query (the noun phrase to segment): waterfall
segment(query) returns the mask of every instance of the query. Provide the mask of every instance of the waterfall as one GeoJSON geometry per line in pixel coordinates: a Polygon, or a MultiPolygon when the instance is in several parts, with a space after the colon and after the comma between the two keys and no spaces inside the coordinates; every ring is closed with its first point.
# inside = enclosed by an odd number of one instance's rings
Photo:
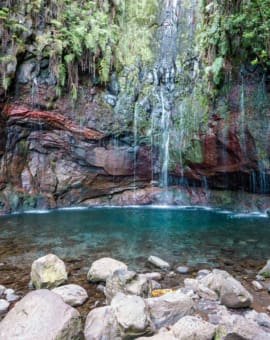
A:
{"type": "Polygon", "coordinates": [[[166,188],[168,187],[168,174],[169,154],[169,146],[170,136],[169,132],[170,122],[170,111],[165,109],[164,104],[164,98],[162,88],[161,90],[161,94],[160,94],[162,109],[161,127],[162,135],[162,150],[161,148],[162,156],[162,160],[161,181],[161,185],[166,188]]]}
{"type": "Polygon", "coordinates": [[[170,173],[174,164],[178,163],[178,169],[184,177],[183,166],[182,149],[187,148],[189,144],[188,140],[191,136],[190,131],[196,130],[193,126],[197,123],[199,112],[191,107],[196,103],[192,96],[192,92],[194,87],[193,83],[196,79],[195,52],[193,48],[195,4],[195,0],[188,2],[184,0],[162,0],[158,20],[158,26],[155,32],[155,42],[152,47],[153,53],[153,60],[151,65],[139,71],[139,90],[137,94],[133,112],[133,127],[134,167],[134,189],[138,179],[136,174],[138,145],[145,143],[150,143],[151,183],[164,188],[166,192],[170,182],[170,173]],[[188,125],[189,132],[185,131],[188,125]]]}

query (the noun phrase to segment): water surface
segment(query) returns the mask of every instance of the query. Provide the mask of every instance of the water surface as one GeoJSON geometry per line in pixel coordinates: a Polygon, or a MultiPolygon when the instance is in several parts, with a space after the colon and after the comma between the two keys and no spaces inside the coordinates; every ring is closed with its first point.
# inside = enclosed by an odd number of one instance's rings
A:
{"type": "Polygon", "coordinates": [[[126,262],[131,268],[142,270],[146,264],[146,259],[151,255],[157,255],[175,265],[186,265],[194,266],[199,264],[211,267],[220,265],[224,261],[238,263],[245,260],[262,261],[270,258],[270,226],[268,218],[258,215],[239,215],[227,212],[193,208],[178,209],[174,208],[149,207],[127,208],[94,208],[82,210],[56,210],[44,214],[32,213],[17,214],[0,217],[0,262],[22,266],[29,265],[35,259],[48,253],[53,253],[64,259],[75,259],[83,261],[85,267],[93,261],[104,256],[109,256],[126,262]]]}

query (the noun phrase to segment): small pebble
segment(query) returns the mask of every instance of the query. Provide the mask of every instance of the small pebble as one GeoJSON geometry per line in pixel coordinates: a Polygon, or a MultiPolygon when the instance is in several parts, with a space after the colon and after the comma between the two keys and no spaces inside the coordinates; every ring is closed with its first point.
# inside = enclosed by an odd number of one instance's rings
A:
{"type": "Polygon", "coordinates": [[[3,299],[0,299],[0,313],[4,313],[8,310],[10,303],[7,301],[3,299]]]}
{"type": "Polygon", "coordinates": [[[154,280],[151,280],[152,289],[154,290],[157,289],[161,289],[161,284],[154,280]]]}
{"type": "Polygon", "coordinates": [[[176,270],[178,273],[183,274],[187,274],[189,271],[190,270],[189,267],[185,266],[179,266],[176,270]]]}
{"type": "Polygon", "coordinates": [[[263,276],[259,275],[257,275],[256,278],[256,280],[261,281],[265,281],[265,278],[263,276]]]}
{"type": "Polygon", "coordinates": [[[8,294],[6,295],[6,299],[8,302],[12,302],[15,301],[19,299],[19,296],[15,294],[8,294]]]}
{"type": "Polygon", "coordinates": [[[6,287],[2,285],[0,285],[0,297],[3,295],[6,289],[6,287]]]}
{"type": "Polygon", "coordinates": [[[252,285],[255,290],[259,291],[264,289],[264,288],[260,282],[256,281],[252,281],[252,285]]]}
{"type": "Polygon", "coordinates": [[[13,289],[6,289],[4,293],[6,295],[8,295],[15,294],[15,290],[13,289]]]}
{"type": "Polygon", "coordinates": [[[167,277],[171,278],[176,276],[176,273],[172,271],[168,273],[167,276],[167,277]]]}
{"type": "Polygon", "coordinates": [[[211,273],[211,271],[206,269],[201,269],[203,270],[199,270],[197,274],[197,277],[201,278],[211,273]]]}
{"type": "Polygon", "coordinates": [[[158,281],[162,279],[162,274],[158,272],[152,272],[150,273],[145,273],[143,274],[147,279],[154,280],[158,281]]]}
{"type": "Polygon", "coordinates": [[[104,293],[105,289],[105,286],[101,284],[99,284],[96,288],[97,291],[103,293],[104,293]]]}

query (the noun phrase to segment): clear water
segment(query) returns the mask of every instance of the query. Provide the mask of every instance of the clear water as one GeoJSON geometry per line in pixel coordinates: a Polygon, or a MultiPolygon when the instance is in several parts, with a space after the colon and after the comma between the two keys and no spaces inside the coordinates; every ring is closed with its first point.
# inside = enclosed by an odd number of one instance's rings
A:
{"type": "Polygon", "coordinates": [[[182,209],[145,207],[133,208],[125,208],[94,208],[83,210],[69,210],[53,211],[45,214],[31,213],[13,215],[0,217],[0,262],[14,263],[18,266],[28,265],[39,256],[52,252],[64,259],[69,258],[82,260],[85,265],[103,256],[109,256],[126,262],[131,268],[143,270],[149,255],[157,255],[175,265],[187,264],[192,265],[204,264],[208,266],[214,266],[220,263],[225,257],[237,262],[249,259],[264,261],[270,257],[270,221],[267,217],[252,215],[238,215],[226,212],[189,208],[182,209]]]}

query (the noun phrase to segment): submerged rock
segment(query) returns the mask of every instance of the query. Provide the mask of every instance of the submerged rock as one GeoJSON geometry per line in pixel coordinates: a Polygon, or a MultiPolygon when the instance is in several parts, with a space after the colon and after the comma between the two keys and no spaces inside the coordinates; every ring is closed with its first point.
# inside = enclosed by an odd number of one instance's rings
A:
{"type": "Polygon", "coordinates": [[[192,340],[190,339],[199,340],[212,340],[214,337],[216,331],[216,327],[208,322],[205,321],[198,317],[194,316],[185,316],[172,326],[171,330],[173,334],[177,339],[182,340],[192,340]]]}
{"type": "Polygon", "coordinates": [[[270,258],[267,262],[267,264],[259,271],[259,275],[263,276],[265,278],[270,278],[270,258]]]}
{"type": "Polygon", "coordinates": [[[59,286],[67,281],[67,274],[65,265],[63,261],[53,254],[49,254],[34,261],[32,265],[31,274],[31,281],[33,285],[36,289],[45,288],[53,288],[59,286]]]}
{"type": "Polygon", "coordinates": [[[108,304],[116,294],[120,292],[127,294],[136,295],[143,297],[150,297],[152,288],[151,280],[147,279],[144,275],[138,274],[132,271],[122,270],[116,270],[112,275],[107,278],[106,283],[105,291],[104,292],[106,296],[108,304]]]}
{"type": "Polygon", "coordinates": [[[148,258],[148,262],[149,262],[159,268],[164,269],[168,269],[170,268],[170,264],[167,262],[156,256],[151,256],[148,258]]]}
{"type": "Polygon", "coordinates": [[[157,329],[161,328],[161,327],[170,325],[174,323],[184,316],[192,313],[194,304],[192,299],[186,295],[179,291],[171,292],[156,298],[149,298],[145,300],[145,301],[150,312],[151,318],[157,329]]]}
{"type": "Polygon", "coordinates": [[[64,302],[72,306],[79,306],[83,304],[88,298],[88,294],[84,288],[78,285],[74,284],[70,284],[55,288],[51,291],[57,294],[62,298],[64,302]]]}
{"type": "Polygon", "coordinates": [[[44,289],[41,289],[27,294],[22,300],[17,303],[0,324],[0,339],[4,339],[13,340],[17,339],[30,340],[36,339],[43,340],[53,339],[62,340],[80,339],[82,328],[80,315],[75,309],[64,303],[62,299],[56,294],[44,289]]]}
{"type": "Polygon", "coordinates": [[[105,257],[93,262],[89,271],[88,272],[87,277],[88,281],[95,282],[105,282],[107,278],[111,275],[117,270],[118,270],[122,269],[127,270],[127,265],[120,261],[111,258],[107,258],[105,257]]]}

